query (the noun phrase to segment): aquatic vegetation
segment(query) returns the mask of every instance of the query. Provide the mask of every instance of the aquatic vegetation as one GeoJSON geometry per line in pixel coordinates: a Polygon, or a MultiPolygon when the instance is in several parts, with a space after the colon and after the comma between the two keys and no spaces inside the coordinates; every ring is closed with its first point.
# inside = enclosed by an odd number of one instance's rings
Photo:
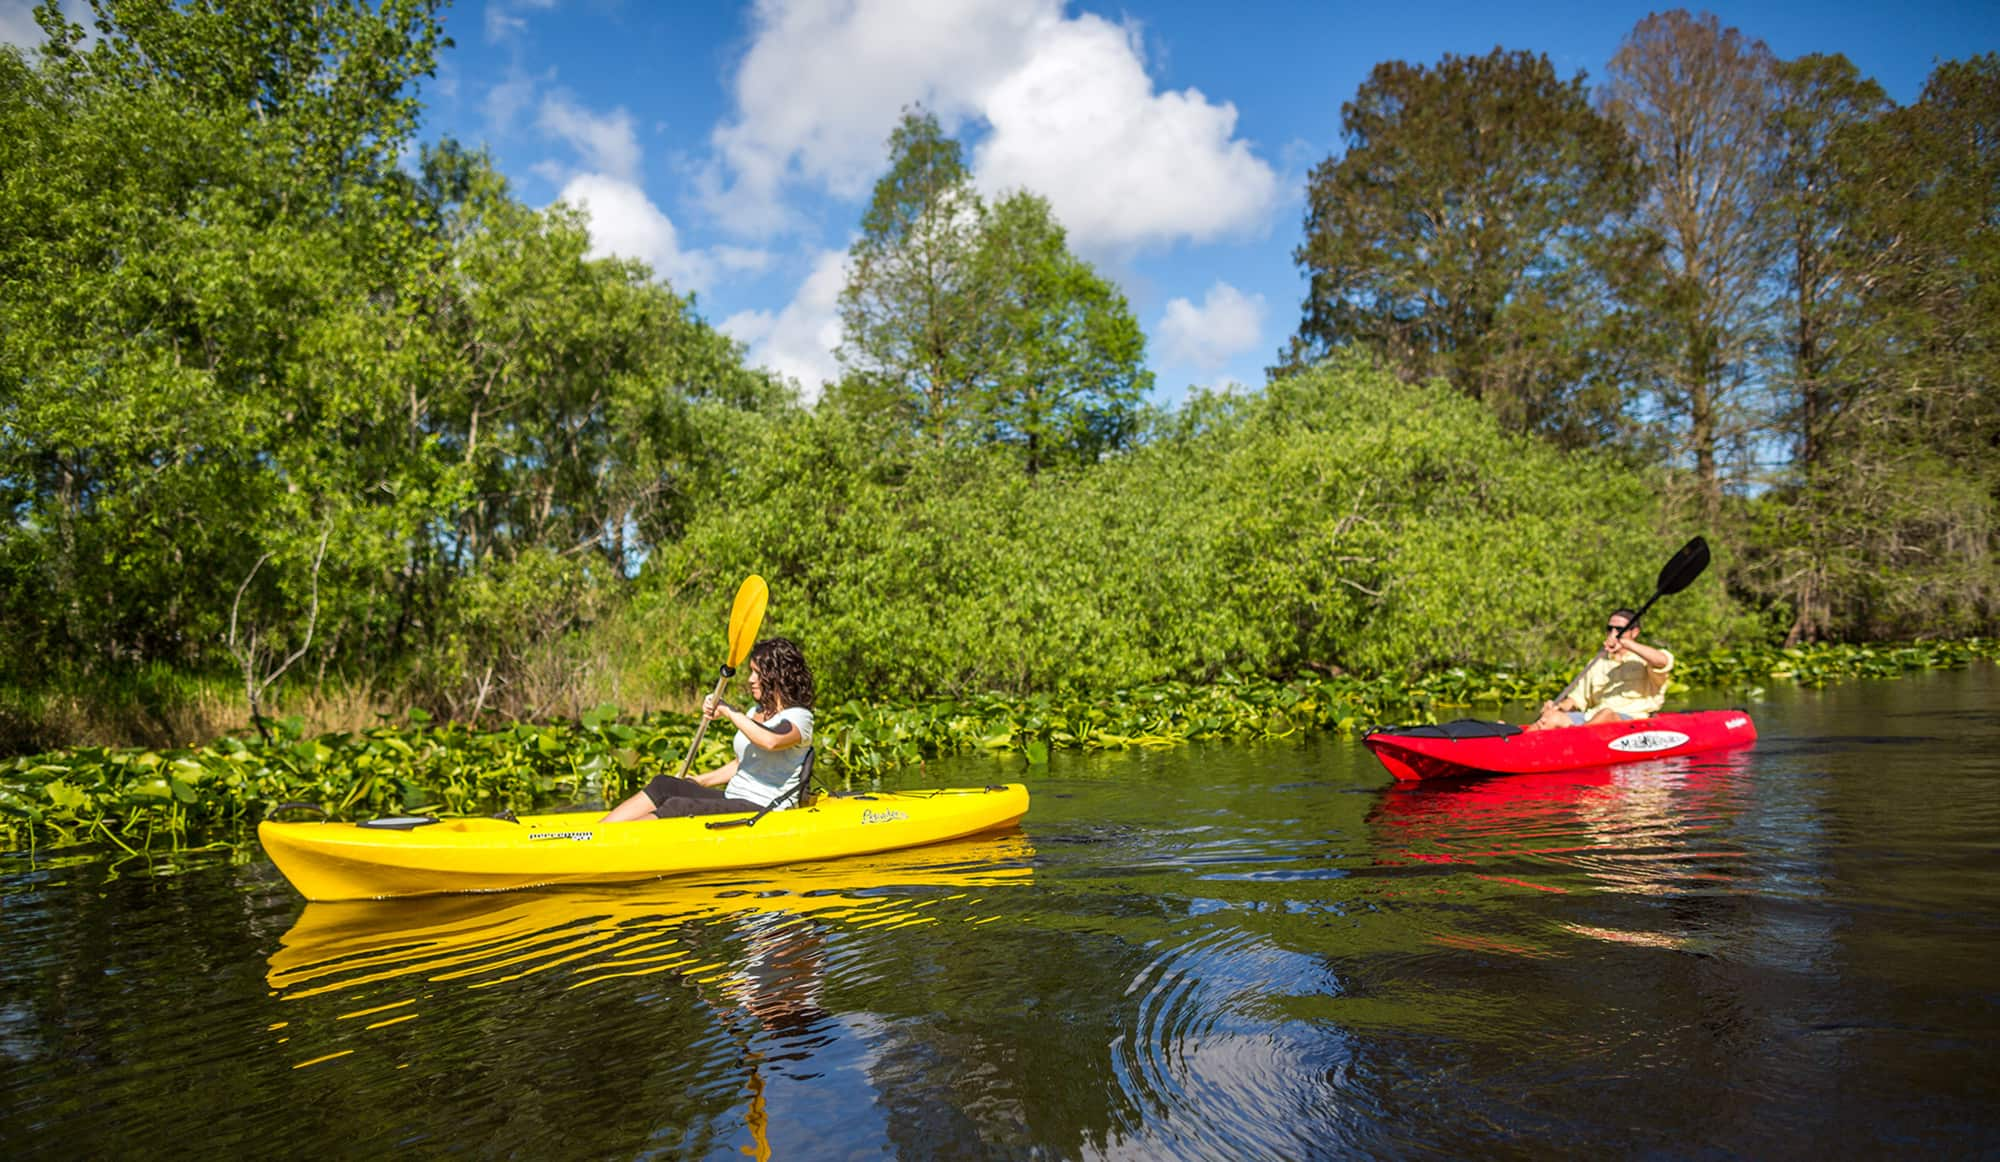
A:
{"type": "MultiPolygon", "coordinates": [[[[660,771],[678,769],[695,734],[694,716],[660,713],[629,721],[608,704],[569,721],[479,730],[412,712],[407,720],[361,731],[303,737],[297,719],[278,724],[270,742],[233,737],[167,750],[83,748],[0,761],[0,847],[102,842],[133,850],[234,833],[288,804],[306,803],[344,819],[405,812],[480,813],[614,802],[660,771]]],[[[822,775],[836,783],[875,778],[895,768],[941,756],[985,753],[1021,763],[1013,774],[1032,776],[1053,751],[1170,747],[1203,740],[1259,740],[1328,733],[1351,735],[1378,724],[1476,716],[1544,698],[1569,676],[1562,672],[1456,668],[1415,679],[1318,675],[1286,681],[1230,675],[1208,684],[1161,683],[1100,692],[1063,690],[1024,697],[983,696],[905,704],[842,703],[820,709],[818,728],[822,775]]],[[[1739,690],[1749,697],[1778,681],[1814,687],[1838,680],[1963,666],[1977,659],[2000,660],[2000,638],[1895,645],[1736,649],[1681,657],[1677,688],[1739,690]]],[[[711,733],[705,740],[696,770],[728,761],[728,738],[711,733]]]]}

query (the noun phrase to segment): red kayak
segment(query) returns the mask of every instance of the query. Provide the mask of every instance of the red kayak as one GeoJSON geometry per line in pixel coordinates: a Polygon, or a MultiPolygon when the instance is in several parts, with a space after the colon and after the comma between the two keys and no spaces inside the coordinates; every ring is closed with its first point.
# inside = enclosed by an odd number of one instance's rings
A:
{"type": "Polygon", "coordinates": [[[1746,712],[1739,710],[1659,714],[1647,719],[1529,732],[1505,723],[1462,720],[1451,723],[1381,729],[1368,734],[1363,741],[1399,781],[1490,774],[1518,774],[1573,770],[1741,747],[1755,742],[1757,730],[1746,712]]]}

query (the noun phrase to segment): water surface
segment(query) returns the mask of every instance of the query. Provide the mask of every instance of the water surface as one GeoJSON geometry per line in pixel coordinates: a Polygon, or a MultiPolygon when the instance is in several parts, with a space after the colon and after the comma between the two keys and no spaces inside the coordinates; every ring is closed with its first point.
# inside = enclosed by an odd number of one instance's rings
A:
{"type": "Polygon", "coordinates": [[[0,858],[0,1155],[512,1154],[527,1157],[1138,1157],[1547,1156],[1552,1150],[1726,1156],[1982,1155],[2000,1136],[2000,670],[1971,670],[1773,695],[1750,706],[1762,736],[1754,750],[1565,775],[1398,788],[1352,740],[1064,757],[1041,772],[966,759],[907,773],[909,787],[1029,778],[1035,802],[1020,832],[878,859],[631,887],[307,906],[253,847],[152,863],[79,856],[0,858]]]}

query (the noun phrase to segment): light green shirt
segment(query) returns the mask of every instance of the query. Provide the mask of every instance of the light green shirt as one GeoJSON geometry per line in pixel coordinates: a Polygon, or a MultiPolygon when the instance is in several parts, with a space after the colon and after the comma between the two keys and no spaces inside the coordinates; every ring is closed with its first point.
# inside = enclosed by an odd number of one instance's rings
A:
{"type": "Polygon", "coordinates": [[[1662,649],[1667,664],[1659,667],[1650,667],[1633,653],[1627,650],[1623,658],[1615,661],[1601,652],[1587,665],[1570,697],[1587,715],[1608,708],[1630,718],[1644,718],[1658,712],[1662,706],[1673,660],[1671,653],[1662,649]]]}

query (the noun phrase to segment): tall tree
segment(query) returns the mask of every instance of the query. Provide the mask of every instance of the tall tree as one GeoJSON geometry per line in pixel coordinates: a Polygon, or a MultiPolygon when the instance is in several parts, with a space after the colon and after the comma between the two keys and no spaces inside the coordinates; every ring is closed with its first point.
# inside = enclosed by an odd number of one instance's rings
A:
{"type": "Polygon", "coordinates": [[[711,449],[748,410],[784,407],[786,396],[641,264],[590,258],[582,216],[565,206],[538,212],[516,203],[483,158],[447,143],[405,169],[416,109],[413,87],[442,42],[431,0],[97,1],[92,41],[48,4],[39,13],[50,40],[33,59],[0,47],[0,463],[8,523],[0,535],[0,618],[17,637],[1,668],[63,662],[92,668],[158,661],[198,668],[236,644],[247,675],[269,657],[340,667],[365,680],[454,634],[475,640],[492,630],[458,615],[488,572],[616,578],[683,526],[702,481],[720,474],[711,449]]]}
{"type": "Polygon", "coordinates": [[[1854,360],[1865,303],[1861,291],[1868,276],[1850,242],[1844,195],[1854,162],[1842,144],[1891,108],[1884,91],[1842,56],[1813,54],[1776,65],[1773,122],[1778,151],[1772,212],[1777,232],[1776,270],[1784,299],[1766,373],[1779,405],[1782,428],[1793,450],[1789,479],[1781,482],[1787,500],[1766,568],[1779,579],[1780,596],[1794,611],[1787,642],[1820,637],[1830,626],[1835,577],[1848,557],[1838,546],[1834,515],[1839,510],[1840,466],[1831,463],[1829,435],[1860,387],[1854,360]]]}
{"type": "Polygon", "coordinates": [[[1779,235],[1778,266],[1787,297],[1773,379],[1786,392],[1796,468],[1809,479],[1824,457],[1826,424],[1842,402],[1839,369],[1846,354],[1842,343],[1854,335],[1850,323],[1859,304],[1856,270],[1839,260],[1847,223],[1841,207],[1842,163],[1836,142],[1884,114],[1892,106],[1879,84],[1862,76],[1845,56],[1814,54],[1775,65],[1776,99],[1772,115],[1778,153],[1772,208],[1779,235]]]}
{"type": "Polygon", "coordinates": [[[274,624],[303,607],[318,536],[331,523],[340,550],[409,532],[405,473],[422,473],[421,461],[325,454],[332,448],[372,446],[365,434],[413,352],[401,255],[421,246],[407,180],[394,165],[415,119],[414,79],[429,74],[441,34],[430,2],[178,4],[157,0],[97,0],[92,41],[47,3],[37,13],[49,39],[0,94],[5,179],[0,198],[0,309],[9,337],[5,375],[10,421],[0,433],[0,474],[22,492],[7,553],[32,563],[19,604],[45,658],[114,663],[130,659],[196,661],[214,645],[235,582],[256,575],[239,612],[274,624]]]}
{"type": "Polygon", "coordinates": [[[975,269],[984,209],[964,165],[960,143],[944,134],[934,113],[908,109],[889,139],[890,169],[877,183],[859,237],[850,250],[851,273],[838,302],[844,337],[838,356],[848,372],[885,389],[876,399],[889,403],[933,443],[945,445],[968,423],[974,378],[970,362],[989,308],[975,269]]]}
{"type": "Polygon", "coordinates": [[[1154,378],[1144,367],[1144,334],[1117,288],[1067,249],[1066,236],[1045,199],[1022,190],[993,206],[979,249],[980,279],[992,304],[980,354],[980,408],[992,440],[1019,446],[1028,475],[1062,460],[1088,463],[1129,441],[1140,405],[1154,378]]]}
{"type": "Polygon", "coordinates": [[[1884,114],[1843,134],[1846,229],[1837,257],[1865,300],[1841,372],[1861,385],[1828,429],[1826,462],[1840,472],[1829,484],[1842,556],[1852,562],[1832,613],[1843,632],[1865,634],[1991,632],[2000,621],[2000,397],[1993,385],[2000,380],[2000,54],[1938,65],[1917,103],[1884,114]]]}
{"type": "Polygon", "coordinates": [[[1545,56],[1496,49],[1484,57],[1447,56],[1433,68],[1392,61],[1378,65],[1341,113],[1347,151],[1318,165],[1309,182],[1305,241],[1293,255],[1310,282],[1301,323],[1278,370],[1303,366],[1351,344],[1377,351],[1408,380],[1442,375],[1468,395],[1486,401],[1511,429],[1550,433],[1567,442],[1594,442],[1615,427],[1620,401],[1603,370],[1592,326],[1600,299],[1585,252],[1602,226],[1634,207],[1639,179],[1619,127],[1591,109],[1581,74],[1562,81],[1545,56]]]}
{"type": "Polygon", "coordinates": [[[438,176],[431,184],[459,193],[444,208],[444,226],[453,239],[452,260],[436,287],[440,337],[448,351],[434,394],[412,406],[420,431],[443,441],[451,461],[471,475],[448,540],[467,568],[492,553],[504,558],[538,547],[564,553],[598,552],[615,568],[680,534],[701,481],[717,471],[704,409],[773,410],[791,401],[767,374],[743,368],[741,348],[695,315],[692,300],[677,294],[636,261],[589,257],[590,239],[583,215],[564,205],[536,211],[514,200],[482,155],[461,158],[450,147],[429,157],[438,176]]]}
{"type": "Polygon", "coordinates": [[[1030,476],[1059,461],[1088,462],[1131,438],[1140,401],[1153,382],[1144,367],[1144,336],[1120,291],[1068,250],[1066,236],[1043,197],[1019,190],[989,208],[973,187],[957,142],[945,136],[932,114],[910,110],[890,138],[890,170],[878,181],[840,300],[845,337],[839,356],[848,373],[832,394],[837,405],[867,416],[879,427],[909,429],[935,447],[982,442],[1015,445],[1030,476]]]}
{"type": "Polygon", "coordinates": [[[1646,263],[1625,273],[1623,292],[1652,322],[1656,342],[1640,375],[1666,425],[1672,449],[1691,466],[1702,509],[1711,520],[1719,511],[1726,467],[1747,468],[1763,423],[1748,397],[1758,378],[1758,356],[1767,339],[1773,305],[1768,289],[1775,238],[1767,213],[1774,195],[1773,56],[1765,45],[1721,25],[1714,15],[1675,10],[1647,16],[1629,33],[1611,61],[1599,97],[1604,111],[1627,129],[1650,181],[1637,221],[1660,241],[1646,263]]]}

